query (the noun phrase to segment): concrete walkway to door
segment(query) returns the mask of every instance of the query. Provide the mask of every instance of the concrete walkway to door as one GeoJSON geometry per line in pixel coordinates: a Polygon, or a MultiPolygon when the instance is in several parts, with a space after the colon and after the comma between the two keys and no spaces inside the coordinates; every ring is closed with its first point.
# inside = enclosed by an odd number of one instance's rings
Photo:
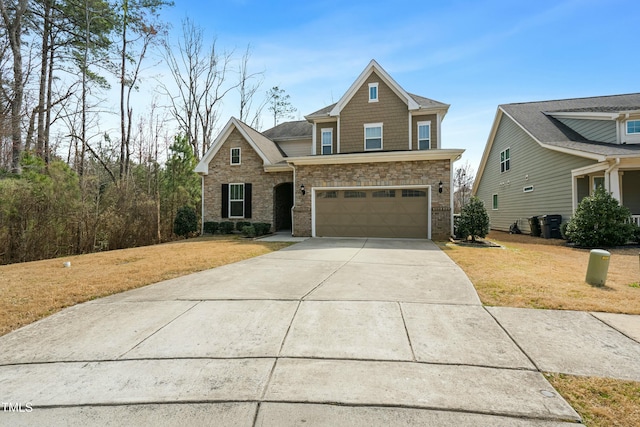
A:
{"type": "Polygon", "coordinates": [[[588,313],[483,307],[468,277],[432,242],[423,240],[350,239],[311,239],[274,253],[75,306],[0,338],[0,400],[30,406],[32,411],[0,413],[0,425],[152,425],[285,426],[303,425],[548,426],[572,425],[581,418],[543,377],[541,370],[640,379],[640,344],[632,338],[636,317],[599,319],[588,313]]]}

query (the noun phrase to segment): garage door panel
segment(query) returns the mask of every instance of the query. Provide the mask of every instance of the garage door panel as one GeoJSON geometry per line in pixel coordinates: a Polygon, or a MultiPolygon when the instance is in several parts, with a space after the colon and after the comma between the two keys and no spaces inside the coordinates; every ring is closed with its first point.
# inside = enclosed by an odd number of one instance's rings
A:
{"type": "Polygon", "coordinates": [[[379,189],[359,190],[316,191],[315,217],[316,235],[322,237],[385,237],[426,238],[428,234],[429,208],[426,190],[379,189]]]}

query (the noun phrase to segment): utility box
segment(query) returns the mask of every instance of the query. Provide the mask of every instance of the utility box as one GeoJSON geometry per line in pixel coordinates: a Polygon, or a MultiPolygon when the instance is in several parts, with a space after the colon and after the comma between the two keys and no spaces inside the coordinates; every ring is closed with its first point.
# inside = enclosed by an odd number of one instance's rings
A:
{"type": "Polygon", "coordinates": [[[586,282],[591,285],[596,286],[604,286],[606,281],[611,254],[607,251],[599,249],[593,249],[590,253],[586,277],[586,282]]]}

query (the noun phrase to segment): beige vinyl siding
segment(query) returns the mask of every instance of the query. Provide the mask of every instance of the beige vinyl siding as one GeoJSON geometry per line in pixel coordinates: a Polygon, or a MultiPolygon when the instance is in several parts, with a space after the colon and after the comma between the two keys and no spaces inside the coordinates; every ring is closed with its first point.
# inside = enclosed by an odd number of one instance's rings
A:
{"type": "Polygon", "coordinates": [[[593,164],[594,160],[589,160],[543,148],[508,117],[503,114],[483,173],[481,182],[477,183],[478,188],[477,195],[484,203],[491,220],[491,229],[508,231],[510,225],[517,221],[522,232],[529,232],[528,217],[546,214],[560,214],[565,222],[572,214],[572,179],[571,170],[593,164]],[[510,148],[510,170],[504,173],[500,173],[500,151],[510,148]],[[498,194],[499,206],[498,210],[492,210],[492,194],[498,194]],[[525,193],[522,188],[533,185],[534,191],[525,193]]]}
{"type": "MultiPolygon", "coordinates": [[[[383,151],[400,150],[408,150],[409,143],[408,132],[408,124],[409,118],[407,104],[400,98],[396,94],[374,71],[344,107],[340,115],[340,153],[364,152],[364,125],[372,123],[383,123],[383,151]],[[369,83],[378,82],[378,102],[369,102],[369,83]]],[[[323,124],[317,123],[316,126],[319,131],[323,124]]]]}
{"type": "Polygon", "coordinates": [[[584,137],[589,140],[610,143],[617,143],[616,130],[616,122],[608,120],[591,120],[581,119],[559,118],[558,120],[584,137]]]}
{"type": "Polygon", "coordinates": [[[430,149],[437,149],[437,115],[433,114],[429,115],[417,115],[412,116],[412,126],[411,130],[412,134],[411,139],[412,139],[411,148],[413,150],[418,150],[418,130],[417,126],[418,122],[429,121],[430,123],[430,149]]]}
{"type": "Polygon", "coordinates": [[[333,131],[332,138],[333,136],[332,149],[332,153],[334,154],[338,153],[337,148],[337,121],[332,122],[316,122],[316,148],[315,152],[317,156],[322,154],[322,129],[332,129],[333,131]]]}
{"type": "Polygon", "coordinates": [[[633,215],[640,215],[640,171],[625,171],[621,178],[622,179],[622,183],[623,205],[630,209],[633,215]]]}
{"type": "Polygon", "coordinates": [[[287,157],[307,156],[312,154],[312,141],[309,139],[300,139],[300,140],[278,141],[277,144],[287,157]]]}

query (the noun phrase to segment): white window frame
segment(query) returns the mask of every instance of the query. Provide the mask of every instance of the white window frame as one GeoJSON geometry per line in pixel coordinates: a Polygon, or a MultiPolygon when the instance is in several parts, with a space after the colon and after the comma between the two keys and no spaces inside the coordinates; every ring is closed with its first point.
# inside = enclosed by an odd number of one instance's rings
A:
{"type": "Polygon", "coordinates": [[[323,155],[333,154],[333,129],[331,128],[322,128],[321,131],[321,148],[320,152],[322,156],[323,155]],[[329,144],[325,144],[324,135],[326,133],[330,134],[329,144]],[[325,154],[324,149],[327,145],[329,148],[329,153],[325,154]]]}
{"type": "Polygon", "coordinates": [[[418,150],[427,150],[431,149],[431,121],[420,121],[418,122],[417,123],[417,146],[418,150]],[[428,138],[426,139],[428,148],[421,149],[420,147],[420,143],[421,141],[425,141],[424,139],[420,140],[420,127],[423,126],[428,126],[428,138]]]}
{"type": "Polygon", "coordinates": [[[371,123],[367,124],[364,124],[364,151],[379,151],[383,150],[384,145],[383,144],[383,123],[371,123]],[[367,148],[367,129],[371,129],[372,128],[380,128],[380,148],[367,148]]]}
{"type": "Polygon", "coordinates": [[[505,173],[509,171],[510,169],[510,147],[506,148],[500,152],[500,173],[505,173]],[[503,153],[504,155],[504,161],[503,158],[503,153]],[[507,158],[507,154],[508,152],[508,156],[507,158]],[[504,169],[503,167],[504,164],[504,169]]]}
{"type": "Polygon", "coordinates": [[[245,206],[245,183],[230,183],[229,186],[228,215],[229,218],[244,218],[245,206]],[[242,204],[242,213],[240,216],[236,216],[232,215],[232,203],[236,203],[241,202],[242,204]],[[233,187],[235,187],[239,185],[242,189],[242,199],[237,198],[235,199],[232,198],[233,194],[233,187]]]}
{"type": "Polygon", "coordinates": [[[369,101],[370,103],[379,101],[379,83],[375,82],[376,83],[369,83],[368,86],[368,95],[369,101]],[[372,89],[375,89],[375,97],[372,97],[372,89]]]}
{"type": "Polygon", "coordinates": [[[497,193],[493,193],[495,194],[492,194],[492,210],[498,210],[499,206],[499,197],[497,193]]]}
{"type": "Polygon", "coordinates": [[[605,176],[603,175],[594,175],[590,176],[590,195],[592,195],[597,189],[597,185],[596,180],[602,180],[602,187],[605,188],[605,176]]]}
{"type": "Polygon", "coordinates": [[[627,120],[625,124],[625,129],[626,135],[640,135],[640,130],[637,132],[629,132],[629,124],[632,122],[638,122],[638,124],[640,124],[640,120],[636,119],[630,119],[632,120],[627,120]]]}
{"type": "Polygon", "coordinates": [[[239,147],[232,147],[230,150],[230,165],[241,165],[241,148],[239,147]],[[234,150],[238,150],[238,154],[237,159],[238,157],[238,162],[234,162],[233,159],[234,159],[234,155],[233,154],[234,150]]]}

